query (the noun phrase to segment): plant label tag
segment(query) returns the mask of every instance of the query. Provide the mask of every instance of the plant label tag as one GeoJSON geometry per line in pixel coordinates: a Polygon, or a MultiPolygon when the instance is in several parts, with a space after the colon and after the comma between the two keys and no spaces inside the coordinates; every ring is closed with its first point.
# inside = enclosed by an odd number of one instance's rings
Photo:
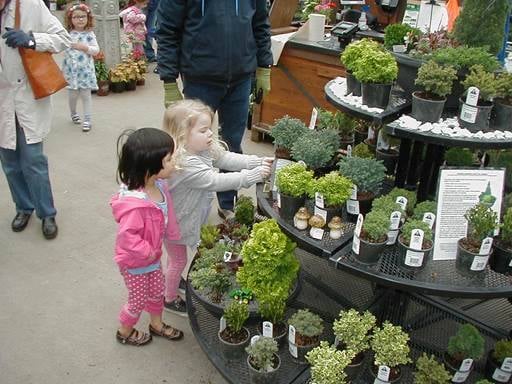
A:
{"type": "Polygon", "coordinates": [[[431,229],[432,229],[435,222],[436,216],[436,215],[431,212],[427,212],[425,213],[424,213],[422,221],[428,224],[430,228],[431,229]]]}
{"type": "Polygon", "coordinates": [[[314,214],[320,216],[324,219],[325,223],[327,220],[327,211],[316,206],[315,205],[314,214]]]}
{"type": "Polygon", "coordinates": [[[347,200],[346,206],[348,214],[359,215],[360,211],[359,210],[359,201],[349,199],[351,200],[347,200]]]}
{"type": "Polygon", "coordinates": [[[321,228],[312,227],[310,230],[310,234],[312,238],[320,240],[322,239],[324,234],[324,230],[321,228]]]}
{"type": "Polygon", "coordinates": [[[226,251],[225,251],[223,256],[224,262],[228,262],[230,261],[232,256],[232,252],[226,251]]]}
{"type": "Polygon", "coordinates": [[[387,382],[389,381],[390,369],[388,366],[384,365],[380,365],[378,369],[378,373],[377,378],[382,381],[387,382]]]}
{"type": "Polygon", "coordinates": [[[500,369],[503,371],[508,372],[512,372],[512,358],[508,357],[506,358],[505,358],[502,364],[500,369]]]}
{"type": "Polygon", "coordinates": [[[376,378],[373,383],[374,384],[387,384],[389,383],[384,381],[377,379],[379,378],[376,378]]]}
{"type": "Polygon", "coordinates": [[[351,200],[357,200],[357,195],[358,189],[356,185],[354,184],[352,189],[352,193],[350,197],[351,200]]]}
{"type": "Polygon", "coordinates": [[[395,244],[399,233],[398,229],[392,229],[394,230],[389,230],[387,234],[388,238],[386,245],[391,245],[395,244]]]}
{"type": "Polygon", "coordinates": [[[471,87],[469,87],[468,90],[466,98],[465,103],[471,106],[477,106],[480,92],[478,88],[473,86],[471,87]]]}
{"type": "Polygon", "coordinates": [[[375,130],[372,125],[368,129],[367,139],[371,141],[372,140],[375,138],[375,130]]]}
{"type": "Polygon", "coordinates": [[[397,211],[395,211],[391,213],[390,218],[390,227],[389,229],[393,230],[398,229],[400,224],[401,218],[401,212],[397,211]]]}
{"type": "Polygon", "coordinates": [[[315,206],[320,208],[324,208],[324,199],[322,194],[318,192],[315,192],[315,206]]]}
{"type": "Polygon", "coordinates": [[[347,150],[346,148],[347,153],[347,157],[352,157],[352,145],[347,145],[347,150]]]}
{"type": "Polygon", "coordinates": [[[361,233],[363,223],[364,219],[362,214],[358,214],[358,216],[356,224],[354,231],[354,234],[359,237],[361,233]]]}
{"type": "Polygon", "coordinates": [[[293,325],[289,325],[289,329],[288,338],[290,343],[295,344],[296,344],[296,331],[294,326],[293,325]]]}
{"type": "Polygon", "coordinates": [[[359,255],[360,244],[360,240],[358,236],[355,233],[354,235],[352,245],[352,252],[355,254],[359,255]]]}
{"type": "Polygon", "coordinates": [[[402,196],[398,196],[396,199],[396,203],[397,203],[401,206],[402,210],[404,210],[405,211],[407,206],[408,200],[406,197],[402,196]]]}
{"type": "Polygon", "coordinates": [[[262,325],[263,331],[263,337],[268,337],[272,338],[273,336],[273,325],[272,323],[268,321],[264,321],[262,325]]]}
{"type": "Polygon", "coordinates": [[[508,266],[511,267],[512,267],[512,258],[508,266]]]}
{"type": "Polygon", "coordinates": [[[250,343],[250,345],[254,345],[257,340],[261,337],[260,335],[256,335],[252,337],[250,343]]]}
{"type": "Polygon", "coordinates": [[[490,256],[475,256],[471,265],[470,269],[473,271],[482,271],[486,268],[489,257],[490,256]]]}
{"type": "Polygon", "coordinates": [[[461,109],[460,118],[460,119],[469,123],[475,123],[478,111],[479,110],[475,107],[465,104],[463,104],[461,109]]]}
{"type": "Polygon", "coordinates": [[[470,370],[473,364],[473,359],[469,358],[463,360],[459,368],[459,372],[466,372],[470,370]]]}
{"type": "Polygon", "coordinates": [[[338,347],[339,343],[339,339],[336,335],[334,342],[334,347],[338,347]]]}
{"type": "Polygon", "coordinates": [[[312,111],[309,125],[309,129],[314,130],[315,128],[316,123],[318,115],[318,111],[317,108],[313,108],[312,111]]]}
{"type": "Polygon", "coordinates": [[[298,349],[296,345],[291,343],[289,343],[289,351],[293,358],[298,358],[298,349]]]}
{"type": "Polygon", "coordinates": [[[412,249],[421,251],[422,250],[422,246],[424,235],[424,231],[420,229],[413,229],[411,233],[411,238],[409,246],[412,249]]]}
{"type": "Polygon", "coordinates": [[[492,237],[488,237],[483,240],[479,251],[479,255],[489,255],[491,251],[491,248],[493,243],[493,239],[492,237]]]}
{"type": "Polygon", "coordinates": [[[492,376],[492,379],[498,382],[503,383],[508,383],[509,380],[511,376],[511,373],[502,371],[501,369],[497,368],[496,368],[492,376]]]}
{"type": "Polygon", "coordinates": [[[220,319],[220,328],[219,328],[221,332],[225,330],[227,325],[226,322],[226,320],[224,316],[223,315],[220,319]]]}
{"type": "Polygon", "coordinates": [[[277,204],[278,208],[281,208],[281,201],[280,194],[278,191],[277,196],[277,204]]]}
{"type": "Polygon", "coordinates": [[[265,181],[265,182],[263,186],[263,192],[265,193],[269,193],[271,190],[270,182],[269,181],[265,181]]]}
{"type": "Polygon", "coordinates": [[[453,376],[452,380],[452,383],[461,383],[465,382],[471,372],[472,371],[462,372],[457,371],[453,376]]]}
{"type": "Polygon", "coordinates": [[[423,262],[424,254],[423,252],[416,252],[411,250],[407,250],[405,260],[405,265],[413,267],[419,267],[421,266],[423,262]]]}

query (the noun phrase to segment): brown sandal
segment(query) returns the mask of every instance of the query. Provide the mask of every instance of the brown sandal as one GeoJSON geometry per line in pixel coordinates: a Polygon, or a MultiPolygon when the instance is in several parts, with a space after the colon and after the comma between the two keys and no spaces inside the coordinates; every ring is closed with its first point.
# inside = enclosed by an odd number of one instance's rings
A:
{"type": "Polygon", "coordinates": [[[129,336],[125,337],[118,330],[116,334],[116,338],[119,343],[136,346],[141,346],[147,344],[152,341],[152,335],[144,332],[141,332],[134,328],[131,332],[129,336]]]}
{"type": "Polygon", "coordinates": [[[183,333],[182,331],[175,328],[164,323],[162,323],[162,327],[160,331],[156,330],[150,323],[149,328],[149,330],[150,334],[156,336],[163,337],[169,340],[174,341],[179,340],[183,338],[183,333]],[[172,332],[168,333],[169,329],[172,332]]]}

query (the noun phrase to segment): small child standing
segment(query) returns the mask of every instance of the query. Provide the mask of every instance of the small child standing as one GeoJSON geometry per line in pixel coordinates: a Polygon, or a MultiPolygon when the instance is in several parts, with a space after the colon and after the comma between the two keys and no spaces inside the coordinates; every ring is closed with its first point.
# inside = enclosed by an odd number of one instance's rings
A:
{"type": "Polygon", "coordinates": [[[184,301],[179,298],[177,293],[181,276],[187,264],[187,246],[195,250],[199,243],[201,226],[206,223],[215,192],[245,188],[262,181],[270,175],[273,158],[262,158],[252,155],[244,155],[226,151],[213,134],[212,125],[214,114],[212,110],[200,101],[192,100],[182,100],[170,105],[164,115],[164,128],[174,139],[176,147],[174,158],[177,169],[169,180],[170,191],[173,196],[176,209],[176,214],[182,237],[177,240],[166,238],[164,242],[168,256],[168,260],[166,272],[165,309],[178,314],[187,315],[184,301]],[[213,168],[215,167],[238,172],[220,173],[213,168]]]}
{"type": "Polygon", "coordinates": [[[142,9],[146,7],[148,0],[130,0],[129,5],[127,8],[120,12],[119,16],[123,19],[123,29],[128,39],[132,45],[132,54],[134,58],[139,58],[144,57],[144,44],[147,32],[145,21],[146,23],[146,16],[143,12],[142,9]]]}
{"type": "Polygon", "coordinates": [[[169,340],[180,340],[183,336],[183,332],[162,322],[164,279],[160,262],[164,237],[175,241],[181,238],[173,208],[173,204],[165,178],[169,177],[173,169],[172,156],[174,145],[172,138],[162,130],[151,128],[143,128],[135,131],[122,133],[117,142],[119,156],[118,177],[123,183],[119,192],[113,196],[110,202],[115,220],[119,224],[116,239],[114,259],[118,265],[128,291],[128,302],[123,307],[119,315],[120,326],[116,334],[117,340],[123,344],[139,346],[149,343],[152,339],[151,335],[160,336],[169,340]],[[149,333],[141,332],[134,328],[143,310],[147,311],[150,315],[149,333]],[[120,143],[127,136],[126,141],[119,152],[120,143]]]}
{"type": "Polygon", "coordinates": [[[99,52],[99,47],[94,32],[92,31],[93,23],[93,17],[90,8],[84,4],[78,4],[70,7],[66,14],[66,27],[70,34],[72,42],[71,47],[66,50],[63,65],[63,73],[68,83],[69,101],[69,105],[71,116],[71,120],[76,124],[82,124],[82,130],[87,133],[91,128],[91,108],[92,100],[91,91],[98,89],[95,72],[93,56],[99,52]],[[82,100],[83,106],[84,117],[82,121],[77,113],[77,102],[79,98],[82,100]]]}

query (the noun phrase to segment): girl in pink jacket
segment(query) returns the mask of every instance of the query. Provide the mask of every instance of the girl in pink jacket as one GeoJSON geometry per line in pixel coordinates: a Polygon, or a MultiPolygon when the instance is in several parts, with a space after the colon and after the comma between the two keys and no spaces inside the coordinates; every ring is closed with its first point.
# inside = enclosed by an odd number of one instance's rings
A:
{"type": "Polygon", "coordinates": [[[124,32],[132,46],[132,53],[134,58],[138,59],[144,56],[144,50],[143,45],[145,41],[147,32],[146,25],[145,26],[146,16],[142,10],[147,4],[148,0],[131,0],[127,8],[120,12],[119,16],[122,18],[124,32]]]}
{"type": "Polygon", "coordinates": [[[144,128],[134,131],[126,131],[119,138],[117,143],[118,151],[121,142],[126,139],[119,154],[118,177],[123,183],[119,192],[113,196],[110,202],[115,220],[118,224],[114,259],[118,265],[128,291],[128,301],[122,308],[119,315],[120,326],[115,337],[120,343],[139,346],[149,343],[152,339],[152,335],[164,337],[169,340],[177,340],[183,338],[183,332],[162,322],[164,279],[161,266],[162,244],[164,237],[179,240],[180,234],[171,198],[165,179],[170,176],[173,168],[171,157],[174,150],[174,143],[171,137],[163,131],[153,128],[144,128]],[[149,333],[138,331],[134,327],[144,309],[150,314],[149,333]]]}

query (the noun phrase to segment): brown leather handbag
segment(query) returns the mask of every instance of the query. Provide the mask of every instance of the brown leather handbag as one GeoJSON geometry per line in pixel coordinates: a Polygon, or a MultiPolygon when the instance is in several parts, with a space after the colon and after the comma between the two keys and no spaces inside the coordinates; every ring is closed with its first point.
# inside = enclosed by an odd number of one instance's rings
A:
{"type": "MultiPolygon", "coordinates": [[[[59,67],[54,60],[51,52],[38,52],[33,49],[18,48],[21,57],[26,76],[31,86],[33,93],[35,99],[43,98],[55,93],[66,86],[67,83],[59,67]]],[[[20,0],[16,0],[15,11],[15,28],[20,29],[20,0]]]]}

